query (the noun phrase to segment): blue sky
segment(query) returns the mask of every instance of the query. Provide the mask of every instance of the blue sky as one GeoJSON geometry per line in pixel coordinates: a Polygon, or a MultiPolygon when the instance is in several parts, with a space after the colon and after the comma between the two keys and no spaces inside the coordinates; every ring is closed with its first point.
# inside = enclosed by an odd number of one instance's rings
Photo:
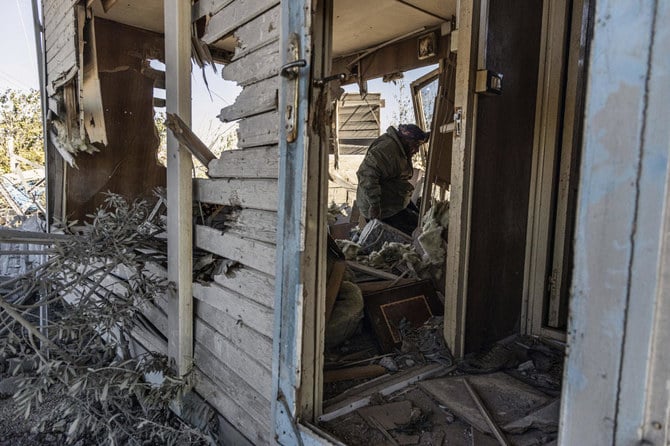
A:
{"type": "MultiPolygon", "coordinates": [[[[0,0],[0,91],[8,88],[25,90],[30,89],[39,89],[39,80],[36,59],[31,0],[0,0]]],[[[231,82],[222,80],[220,69],[215,74],[210,66],[205,71],[211,94],[211,98],[205,86],[200,69],[195,69],[192,74],[193,117],[193,130],[207,143],[214,132],[213,128],[220,125],[217,117],[221,108],[231,104],[241,89],[231,82]]],[[[368,86],[369,92],[381,92],[386,101],[386,105],[381,114],[382,132],[387,127],[397,106],[394,96],[397,96],[398,87],[390,83],[383,83],[379,80],[371,80],[368,86]]],[[[431,68],[422,68],[406,74],[405,80],[410,81],[426,73],[431,68]]],[[[355,87],[347,87],[347,91],[355,91],[355,87]]]]}

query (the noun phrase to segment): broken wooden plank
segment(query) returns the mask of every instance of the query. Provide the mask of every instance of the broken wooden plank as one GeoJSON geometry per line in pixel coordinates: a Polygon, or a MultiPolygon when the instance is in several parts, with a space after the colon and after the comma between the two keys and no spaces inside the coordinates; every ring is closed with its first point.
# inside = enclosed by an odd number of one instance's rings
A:
{"type": "MultiPolygon", "coordinates": [[[[472,384],[477,386],[478,392],[498,421],[503,426],[526,415],[535,408],[543,407],[551,398],[529,385],[517,380],[502,372],[485,375],[473,375],[468,378],[472,384]]],[[[456,415],[480,431],[486,433],[492,433],[486,421],[470,397],[466,388],[460,377],[447,377],[420,382],[419,386],[456,415]]]]}
{"type": "Polygon", "coordinates": [[[277,144],[272,146],[252,147],[254,148],[227,150],[222,152],[219,158],[211,161],[208,166],[208,172],[211,178],[252,178],[256,179],[265,178],[270,178],[274,179],[278,178],[279,166],[279,150],[277,144]]]}
{"type": "Polygon", "coordinates": [[[50,244],[57,240],[63,241],[72,240],[75,236],[65,234],[61,234],[38,232],[19,230],[14,229],[0,228],[0,242],[11,243],[50,244]]]}
{"type": "Polygon", "coordinates": [[[502,446],[510,446],[510,444],[501,430],[493,418],[490,412],[475,390],[469,382],[467,378],[463,376],[462,381],[475,404],[486,421],[489,427],[500,444],[502,446]]]}
{"type": "Polygon", "coordinates": [[[273,211],[277,211],[277,205],[278,187],[277,180],[271,179],[234,179],[230,180],[222,179],[196,179],[194,182],[194,200],[210,203],[273,211]]]}
{"type": "Polygon", "coordinates": [[[167,113],[166,126],[170,129],[177,140],[199,161],[206,166],[213,160],[217,158],[209,149],[181,118],[177,115],[172,113],[167,113]]]}
{"type": "Polygon", "coordinates": [[[205,226],[197,225],[195,229],[195,241],[196,246],[207,251],[238,262],[268,274],[274,274],[275,268],[275,260],[276,254],[274,245],[249,239],[245,239],[239,236],[222,232],[218,230],[205,226]]]}
{"type": "Polygon", "coordinates": [[[154,88],[165,89],[165,72],[160,70],[155,69],[149,66],[145,66],[141,68],[140,72],[147,77],[154,80],[154,88]]]}
{"type": "Polygon", "coordinates": [[[317,419],[321,422],[330,421],[365,406],[369,404],[373,395],[377,392],[383,396],[389,395],[408,386],[437,375],[448,371],[445,367],[439,364],[432,364],[409,370],[393,375],[389,375],[388,379],[365,388],[357,394],[337,402],[325,408],[323,414],[317,419]]]}
{"type": "Polygon", "coordinates": [[[359,263],[354,261],[346,261],[347,265],[352,269],[367,274],[371,276],[378,277],[382,279],[395,281],[395,280],[399,279],[399,276],[365,265],[359,263]]]}
{"type": "Polygon", "coordinates": [[[246,86],[231,105],[223,108],[218,116],[221,121],[228,122],[274,110],[276,110],[278,105],[278,87],[279,81],[278,77],[274,76],[256,83],[246,86]]]}

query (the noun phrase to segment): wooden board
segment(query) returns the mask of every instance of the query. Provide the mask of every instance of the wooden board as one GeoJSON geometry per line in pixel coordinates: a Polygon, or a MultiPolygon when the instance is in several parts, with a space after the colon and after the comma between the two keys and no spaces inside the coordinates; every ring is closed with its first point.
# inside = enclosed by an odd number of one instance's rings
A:
{"type": "MultiPolygon", "coordinates": [[[[226,315],[233,320],[235,324],[250,328],[259,334],[265,336],[266,340],[271,340],[274,322],[274,314],[271,308],[266,307],[235,293],[216,284],[205,285],[193,283],[193,292],[194,298],[210,307],[215,309],[226,315]]],[[[232,336],[232,332],[227,330],[223,330],[223,326],[216,328],[227,336],[232,336]]],[[[261,359],[269,368],[270,362],[270,357],[264,357],[261,359]]],[[[238,347],[243,348],[242,342],[238,347]]]]}
{"type": "Polygon", "coordinates": [[[234,34],[237,39],[237,43],[234,60],[255,51],[260,48],[271,43],[278,41],[279,37],[280,17],[280,7],[277,5],[236,30],[234,34]]]}
{"type": "Polygon", "coordinates": [[[277,213],[272,211],[267,211],[251,209],[241,209],[236,215],[226,222],[226,231],[243,237],[268,243],[276,244],[277,213]]]}
{"type": "Polygon", "coordinates": [[[214,328],[225,337],[234,345],[245,351],[268,368],[272,367],[272,341],[270,337],[263,335],[249,326],[245,324],[241,318],[237,318],[234,313],[220,310],[217,306],[210,305],[203,300],[197,300],[195,303],[195,315],[214,328]]]}
{"type": "MultiPolygon", "coordinates": [[[[502,372],[488,375],[472,375],[467,378],[491,413],[497,423],[501,426],[524,417],[551,401],[550,397],[530,386],[517,380],[502,372]]],[[[448,377],[423,381],[417,385],[449,409],[455,415],[469,423],[481,432],[490,433],[491,431],[485,419],[472,399],[462,381],[463,377],[448,377]]]]}
{"type": "Polygon", "coordinates": [[[230,63],[223,68],[223,78],[226,80],[234,81],[243,87],[276,76],[279,71],[280,60],[279,55],[279,45],[273,44],[264,47],[235,61],[230,63]]]}
{"type": "Polygon", "coordinates": [[[256,179],[265,178],[270,178],[274,179],[278,178],[279,165],[279,153],[278,146],[274,145],[244,149],[229,150],[222,152],[219,158],[211,161],[208,166],[208,173],[211,178],[252,178],[256,179]]]}
{"type": "Polygon", "coordinates": [[[277,210],[277,197],[278,193],[276,180],[266,179],[257,179],[235,180],[214,179],[210,180],[202,179],[196,179],[194,182],[194,199],[200,201],[210,203],[273,211],[277,210]]]}
{"type": "MultiPolygon", "coordinates": [[[[241,378],[244,383],[249,387],[256,390],[264,399],[269,401],[272,393],[271,388],[271,371],[251,357],[245,351],[240,349],[231,343],[213,328],[201,320],[196,318],[194,322],[194,331],[196,343],[202,345],[213,357],[225,362],[228,368],[241,378]]],[[[203,358],[198,354],[199,358],[194,364],[199,364],[203,358]]]]}
{"type": "Polygon", "coordinates": [[[235,0],[224,7],[211,17],[208,23],[204,34],[201,40],[208,44],[211,44],[231,33],[236,29],[252,20],[275,6],[279,2],[276,0],[235,0]]]}
{"type": "Polygon", "coordinates": [[[259,82],[246,86],[231,105],[223,108],[218,116],[221,121],[226,122],[233,121],[239,119],[278,109],[278,78],[275,76],[259,82]]]}
{"type": "Polygon", "coordinates": [[[268,274],[274,274],[275,268],[275,246],[267,243],[246,239],[236,235],[225,233],[215,229],[197,224],[195,231],[195,244],[200,248],[238,262],[268,274]]]}
{"type": "Polygon", "coordinates": [[[237,429],[255,444],[268,444],[266,437],[270,430],[266,420],[269,416],[269,403],[218,360],[200,344],[196,342],[195,351],[197,365],[194,371],[195,381],[195,390],[237,429]]]}
{"type": "Polygon", "coordinates": [[[214,276],[214,281],[220,285],[267,307],[274,308],[274,302],[275,282],[274,277],[253,269],[242,267],[232,269],[227,274],[214,276]]]}
{"type": "Polygon", "coordinates": [[[279,138],[279,115],[277,111],[270,112],[242,119],[239,123],[238,136],[238,146],[242,148],[272,145],[278,144],[279,138]]]}

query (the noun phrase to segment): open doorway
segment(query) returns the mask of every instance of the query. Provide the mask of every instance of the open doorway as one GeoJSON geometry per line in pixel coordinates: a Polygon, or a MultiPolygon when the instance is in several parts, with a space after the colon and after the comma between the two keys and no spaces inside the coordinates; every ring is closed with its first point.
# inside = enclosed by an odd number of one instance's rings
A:
{"type": "MultiPolygon", "coordinates": [[[[416,433],[400,432],[401,421],[384,426],[379,410],[395,414],[422,407],[427,412],[445,406],[460,430],[462,421],[472,437],[497,435],[477,409],[478,396],[486,404],[498,394],[530,403],[503,427],[504,436],[530,435],[542,445],[556,438],[564,347],[560,336],[568,295],[561,291],[552,298],[528,290],[548,286],[547,268],[560,264],[569,272],[570,227],[574,214],[574,174],[565,187],[562,172],[573,172],[578,158],[575,123],[582,107],[579,98],[583,91],[578,60],[584,57],[585,13],[582,5],[537,3],[516,9],[509,1],[488,1],[464,15],[473,22],[457,24],[449,15],[456,14],[456,3],[437,6],[429,2],[412,2],[419,14],[444,18],[417,33],[378,36],[379,40],[338,53],[338,45],[351,44],[349,26],[336,23],[347,18],[352,5],[334,4],[331,78],[353,85],[342,92],[333,87],[329,171],[329,226],[325,295],[325,340],[323,404],[317,421],[343,439],[358,423],[393,441],[416,433]],[[421,182],[413,183],[420,224],[406,239],[394,230],[361,215],[355,204],[355,170],[378,134],[384,133],[379,111],[390,102],[374,88],[374,78],[397,79],[423,64],[422,51],[435,63],[410,82],[413,122],[431,135],[416,158],[422,169],[421,182]],[[545,410],[553,418],[548,429],[510,427],[525,416],[539,416],[545,410]],[[344,302],[350,317],[333,338],[327,324],[344,302]],[[533,328],[528,318],[540,311],[544,327],[553,322],[553,336],[533,328]],[[438,259],[427,274],[407,259],[425,259],[434,253],[438,259]],[[528,253],[546,258],[545,268],[532,282],[530,269],[538,267],[528,253]],[[385,395],[384,407],[368,410],[373,393],[385,395]],[[437,242],[434,252],[419,242],[426,232],[437,242]],[[550,195],[541,214],[535,206],[540,192],[550,195]],[[548,235],[544,243],[530,235],[539,228],[548,235]],[[551,126],[563,137],[553,140],[545,135],[551,126]],[[467,418],[459,404],[469,406],[474,418],[467,418]],[[412,398],[403,399],[395,393],[400,389],[412,398]],[[424,396],[438,406],[417,402],[424,396]],[[549,164],[538,170],[538,157],[549,164]],[[558,82],[545,81],[557,72],[558,82]],[[532,301],[542,309],[528,310],[532,301]],[[474,385],[464,385],[463,376],[474,385]],[[539,187],[548,184],[549,193],[539,187]]],[[[403,2],[385,2],[377,14],[403,14],[408,6],[403,2]]],[[[446,423],[431,432],[454,436],[455,428],[446,423]]],[[[564,275],[560,290],[567,290],[570,275],[564,275]]],[[[351,443],[375,441],[358,437],[351,443]]],[[[399,416],[407,423],[419,421],[399,416]]]]}

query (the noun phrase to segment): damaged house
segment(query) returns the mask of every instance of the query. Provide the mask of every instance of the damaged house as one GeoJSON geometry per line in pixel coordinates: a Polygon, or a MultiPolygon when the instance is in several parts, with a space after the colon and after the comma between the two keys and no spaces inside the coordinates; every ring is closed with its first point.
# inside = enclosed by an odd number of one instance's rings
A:
{"type": "MultiPolygon", "coordinates": [[[[429,438],[413,432],[400,433],[372,412],[370,386],[339,397],[324,392],[324,382],[333,382],[326,347],[327,319],[342,282],[363,284],[363,298],[379,303],[373,310],[389,327],[386,353],[399,346],[397,335],[405,308],[393,317],[388,293],[416,301],[428,315],[444,315],[437,338],[447,346],[453,363],[518,336],[566,349],[559,400],[527,389],[537,409],[552,404],[560,418],[551,434],[527,443],[511,436],[512,444],[668,444],[668,389],[670,202],[668,189],[670,42],[670,5],[665,1],[628,2],[616,0],[382,0],[367,2],[345,0],[41,0],[41,79],[46,118],[48,219],[86,219],[110,190],[130,198],[145,196],[158,186],[166,187],[169,292],[165,304],[148,315],[155,329],[143,329],[135,342],[146,349],[168,353],[180,373],[195,372],[194,392],[218,412],[223,440],[231,444],[342,444],[348,435],[328,423],[356,412],[390,444],[441,444],[451,430],[429,438]],[[330,239],[346,239],[358,221],[349,217],[338,237],[328,225],[329,185],[348,201],[354,188],[340,170],[379,134],[378,110],[384,100],[368,89],[368,80],[392,79],[421,66],[434,68],[411,85],[418,124],[432,133],[423,151],[424,181],[417,183],[422,217],[449,200],[437,243],[442,250],[439,272],[421,286],[407,274],[387,271],[383,281],[331,280],[343,253],[330,239]],[[192,62],[223,64],[222,76],[243,88],[235,102],[221,110],[220,120],[239,122],[237,148],[214,157],[190,134],[192,62]],[[194,248],[237,262],[237,267],[205,284],[193,279],[192,268],[194,248]],[[155,89],[165,89],[167,113],[174,116],[167,143],[167,169],[155,161],[159,137],[154,126],[155,89]],[[192,222],[193,203],[227,207],[225,230],[192,222]],[[208,178],[192,178],[193,156],[208,166],[208,178]],[[163,61],[166,70],[156,69],[151,61],[163,61]],[[354,84],[355,93],[340,90],[354,84]]],[[[490,386],[479,377],[453,379],[451,368],[439,363],[409,365],[395,375],[380,377],[374,393],[386,396],[415,384],[478,435],[505,444],[526,412],[504,421],[494,406],[490,386]],[[457,408],[466,398],[470,408],[457,408]]],[[[390,419],[419,404],[386,399],[390,419]]],[[[377,267],[362,270],[380,279],[377,267]]]]}

